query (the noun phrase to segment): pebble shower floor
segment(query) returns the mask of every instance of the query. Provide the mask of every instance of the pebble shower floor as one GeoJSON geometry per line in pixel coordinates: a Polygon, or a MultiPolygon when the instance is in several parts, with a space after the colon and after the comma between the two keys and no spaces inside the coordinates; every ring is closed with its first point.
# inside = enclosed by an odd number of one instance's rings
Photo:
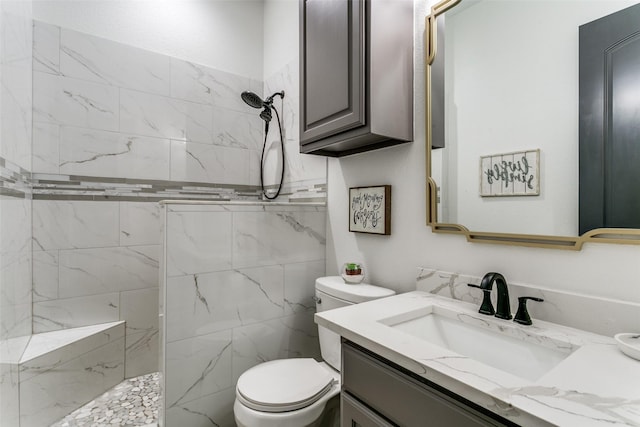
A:
{"type": "Polygon", "coordinates": [[[66,416],[61,420],[55,423],[50,427],[72,427],[133,426],[156,427],[158,420],[159,372],[128,379],[119,384],[94,400],[66,416]]]}

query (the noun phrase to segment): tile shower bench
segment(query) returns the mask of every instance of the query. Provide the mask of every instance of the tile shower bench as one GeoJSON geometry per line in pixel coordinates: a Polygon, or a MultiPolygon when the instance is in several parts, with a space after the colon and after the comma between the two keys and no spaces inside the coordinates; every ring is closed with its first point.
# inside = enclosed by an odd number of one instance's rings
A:
{"type": "Polygon", "coordinates": [[[14,374],[12,379],[14,387],[19,386],[20,394],[20,426],[25,427],[49,425],[122,381],[124,376],[125,321],[107,323],[42,333],[9,340],[0,357],[2,363],[12,365],[14,374]],[[11,347],[23,347],[26,339],[28,342],[22,353],[12,351],[11,347]]]}

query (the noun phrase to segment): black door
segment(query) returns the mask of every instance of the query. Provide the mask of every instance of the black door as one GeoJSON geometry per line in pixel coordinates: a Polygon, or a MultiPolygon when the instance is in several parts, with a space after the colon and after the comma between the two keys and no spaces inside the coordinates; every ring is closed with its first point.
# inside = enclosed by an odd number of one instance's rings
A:
{"type": "Polygon", "coordinates": [[[579,27],[579,230],[580,234],[595,228],[640,228],[640,4],[638,4],[579,27]]]}

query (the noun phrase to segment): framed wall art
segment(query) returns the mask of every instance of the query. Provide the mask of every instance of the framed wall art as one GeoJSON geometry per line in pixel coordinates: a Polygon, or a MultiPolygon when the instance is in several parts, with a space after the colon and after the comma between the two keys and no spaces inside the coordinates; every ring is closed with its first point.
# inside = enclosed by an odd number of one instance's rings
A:
{"type": "Polygon", "coordinates": [[[391,185],[381,185],[383,186],[353,187],[349,189],[349,232],[355,232],[385,235],[390,235],[391,213],[391,185]]]}
{"type": "Polygon", "coordinates": [[[539,173],[540,149],[535,150],[515,152],[480,157],[480,197],[527,196],[536,196],[540,195],[540,178],[539,173]]]}

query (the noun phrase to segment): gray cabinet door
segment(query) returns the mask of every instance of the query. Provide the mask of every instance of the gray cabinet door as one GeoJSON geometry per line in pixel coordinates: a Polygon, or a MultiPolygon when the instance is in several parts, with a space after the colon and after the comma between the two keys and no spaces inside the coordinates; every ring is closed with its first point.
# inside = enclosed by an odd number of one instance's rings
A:
{"type": "Polygon", "coordinates": [[[498,416],[494,419],[451,397],[412,378],[348,344],[342,344],[342,392],[357,397],[364,407],[372,408],[379,416],[378,420],[387,420],[395,425],[410,427],[493,427],[511,425],[498,420],[498,416]]]}
{"type": "Polygon", "coordinates": [[[640,86],[640,5],[636,5],[579,27],[580,70],[579,97],[579,234],[584,233],[595,228],[640,228],[640,124],[640,99],[638,95],[640,86]]]}
{"type": "Polygon", "coordinates": [[[301,104],[301,144],[304,145],[327,136],[365,125],[365,68],[364,64],[365,48],[365,0],[303,0],[301,4],[300,76],[301,82],[300,100],[301,104]]]}

